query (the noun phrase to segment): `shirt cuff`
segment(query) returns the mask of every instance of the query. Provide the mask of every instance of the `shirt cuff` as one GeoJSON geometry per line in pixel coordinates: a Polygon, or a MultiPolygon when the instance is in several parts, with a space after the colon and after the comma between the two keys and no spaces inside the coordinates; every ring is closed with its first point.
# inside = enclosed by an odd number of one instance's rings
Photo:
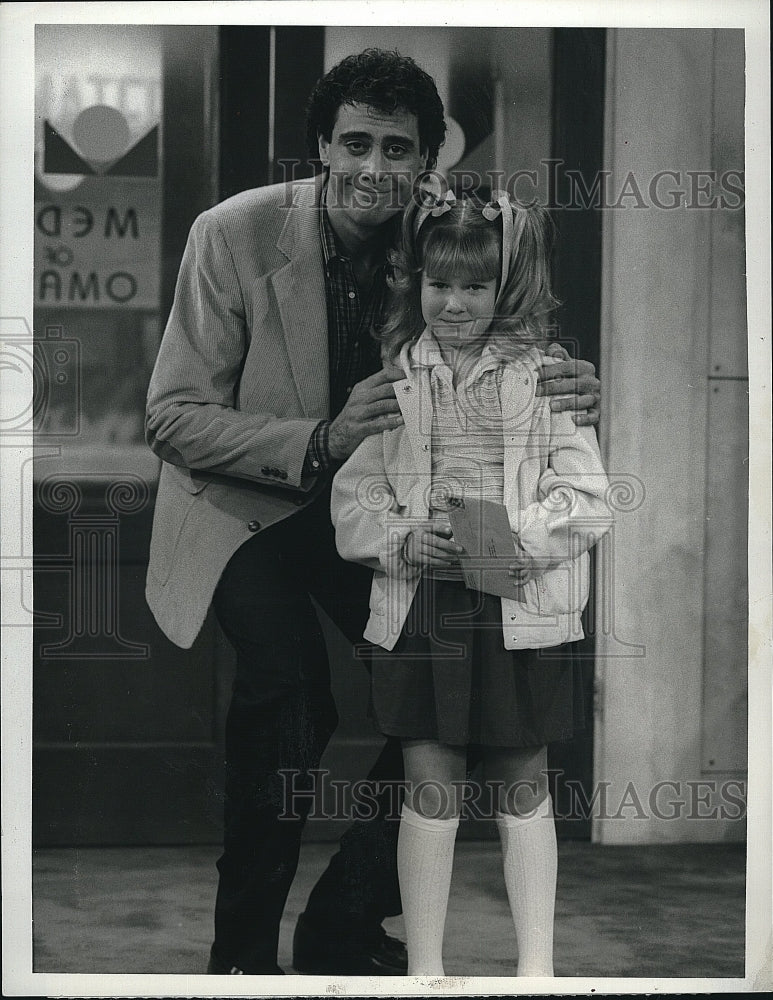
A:
{"type": "Polygon", "coordinates": [[[318,475],[323,474],[331,468],[332,462],[329,452],[329,435],[330,421],[325,420],[319,422],[313,431],[308,443],[303,469],[304,475],[318,475]]]}

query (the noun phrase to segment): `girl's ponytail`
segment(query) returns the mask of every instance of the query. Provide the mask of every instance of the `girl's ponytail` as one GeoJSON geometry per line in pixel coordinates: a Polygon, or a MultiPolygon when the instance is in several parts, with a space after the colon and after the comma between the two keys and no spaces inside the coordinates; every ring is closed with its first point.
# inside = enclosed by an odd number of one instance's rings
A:
{"type": "MultiPolygon", "coordinates": [[[[507,254],[507,273],[499,292],[496,305],[497,317],[495,323],[497,329],[514,337],[521,342],[535,343],[546,339],[549,315],[559,303],[551,289],[550,264],[554,231],[554,225],[548,210],[538,205],[526,207],[507,198],[507,205],[512,213],[513,233],[509,248],[505,238],[503,252],[507,254]]],[[[508,210],[503,206],[503,214],[508,210]]]]}
{"type": "Polygon", "coordinates": [[[418,258],[416,244],[417,218],[422,205],[415,195],[403,213],[400,237],[397,247],[388,252],[387,298],[384,323],[373,332],[382,345],[382,353],[389,362],[394,362],[403,344],[419,336],[424,326],[418,289],[421,278],[421,269],[418,258]]]}

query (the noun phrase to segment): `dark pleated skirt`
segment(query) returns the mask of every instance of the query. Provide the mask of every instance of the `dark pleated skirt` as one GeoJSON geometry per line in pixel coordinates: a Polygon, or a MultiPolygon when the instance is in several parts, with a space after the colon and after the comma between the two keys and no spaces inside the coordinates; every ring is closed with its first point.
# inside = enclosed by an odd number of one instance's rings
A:
{"type": "Polygon", "coordinates": [[[533,650],[506,650],[504,646],[500,598],[467,589],[462,582],[437,580],[425,577],[420,583],[401,636],[392,652],[376,648],[373,656],[370,713],[378,729],[384,734],[407,739],[428,739],[459,746],[474,744],[509,747],[535,747],[570,739],[585,727],[580,663],[573,654],[573,644],[533,650]]]}

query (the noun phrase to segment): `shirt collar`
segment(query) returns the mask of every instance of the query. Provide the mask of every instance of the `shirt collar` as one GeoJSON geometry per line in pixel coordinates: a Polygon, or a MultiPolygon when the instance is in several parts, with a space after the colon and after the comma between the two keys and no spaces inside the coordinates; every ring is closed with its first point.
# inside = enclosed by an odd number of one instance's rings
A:
{"type": "MultiPolygon", "coordinates": [[[[348,262],[350,258],[343,249],[338,241],[330,221],[329,215],[326,205],[327,183],[322,188],[320,199],[320,237],[326,271],[331,261],[348,262]]],[[[388,250],[394,245],[398,232],[400,215],[389,223],[388,236],[384,245],[384,260],[376,267],[376,273],[385,270],[388,250]]]]}
{"type": "Polygon", "coordinates": [[[339,251],[334,232],[330,223],[328,212],[325,203],[327,188],[326,184],[322,191],[320,201],[321,210],[320,215],[320,237],[322,246],[324,262],[326,269],[332,260],[344,260],[346,259],[339,251]]]}

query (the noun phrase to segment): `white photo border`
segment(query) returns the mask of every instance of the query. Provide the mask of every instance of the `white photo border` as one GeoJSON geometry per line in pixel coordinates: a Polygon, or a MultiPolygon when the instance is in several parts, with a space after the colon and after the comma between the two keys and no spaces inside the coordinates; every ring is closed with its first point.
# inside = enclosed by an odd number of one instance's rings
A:
{"type": "MultiPolygon", "coordinates": [[[[773,988],[771,920],[773,889],[771,853],[771,495],[770,107],[769,10],[758,0],[671,2],[648,0],[547,0],[470,3],[465,0],[294,2],[149,3],[13,3],[0,7],[0,98],[3,113],[0,140],[0,224],[4,250],[0,264],[0,316],[32,317],[32,267],[34,71],[33,31],[37,23],[140,24],[416,24],[481,26],[481,22],[506,26],[707,27],[746,29],[747,67],[746,144],[747,265],[749,337],[750,427],[749,591],[750,623],[749,708],[748,833],[746,975],[740,979],[689,979],[567,978],[544,980],[452,978],[442,983],[400,979],[294,977],[266,979],[264,995],[295,996],[324,994],[388,996],[512,994],[740,992],[773,988]]],[[[3,990],[7,996],[213,996],[213,979],[202,975],[58,975],[32,972],[31,827],[31,634],[16,627],[4,633],[2,648],[3,990]]],[[[227,996],[259,996],[254,977],[230,978],[227,996]]],[[[19,448],[0,449],[0,476],[4,461],[19,462],[19,448]]]]}

